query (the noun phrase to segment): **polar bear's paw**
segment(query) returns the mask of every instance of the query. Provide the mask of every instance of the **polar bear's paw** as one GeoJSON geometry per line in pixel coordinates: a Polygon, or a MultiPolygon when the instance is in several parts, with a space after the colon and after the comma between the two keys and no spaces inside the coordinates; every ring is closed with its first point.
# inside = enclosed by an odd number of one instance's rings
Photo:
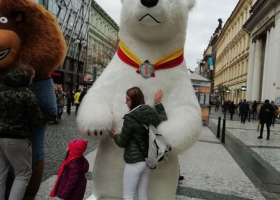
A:
{"type": "Polygon", "coordinates": [[[112,115],[108,107],[108,106],[100,104],[93,104],[95,103],[85,101],[81,106],[78,113],[77,121],[79,129],[80,130],[83,137],[88,140],[99,140],[108,137],[109,134],[112,128],[112,115]]]}

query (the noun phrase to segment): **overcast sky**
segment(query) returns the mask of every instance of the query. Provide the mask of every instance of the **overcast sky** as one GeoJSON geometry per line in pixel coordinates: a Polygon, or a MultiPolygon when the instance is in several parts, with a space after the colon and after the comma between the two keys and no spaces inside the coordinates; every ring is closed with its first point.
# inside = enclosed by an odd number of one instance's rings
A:
{"type": "MultiPolygon", "coordinates": [[[[189,23],[188,27],[187,38],[185,48],[185,60],[186,58],[188,68],[194,70],[197,66],[197,60],[202,59],[204,50],[207,48],[210,39],[215,30],[218,25],[218,17],[223,19],[223,26],[237,4],[239,0],[196,0],[197,2],[195,7],[190,14],[189,19],[189,23]]],[[[121,5],[120,0],[95,0],[115,21],[119,24],[121,5]]]]}

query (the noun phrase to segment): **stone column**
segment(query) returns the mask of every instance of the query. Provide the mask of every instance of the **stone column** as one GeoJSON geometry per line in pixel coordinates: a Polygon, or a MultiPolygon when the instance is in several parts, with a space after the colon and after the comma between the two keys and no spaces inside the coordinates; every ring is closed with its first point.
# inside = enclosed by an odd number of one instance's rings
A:
{"type": "Polygon", "coordinates": [[[252,86],[252,92],[251,101],[257,100],[255,101],[260,101],[262,84],[262,75],[261,77],[263,62],[263,41],[260,39],[259,38],[256,42],[255,54],[254,65],[253,77],[252,86]]]}
{"type": "Polygon", "coordinates": [[[261,101],[263,102],[267,99],[268,93],[268,89],[267,91],[269,76],[270,72],[269,68],[271,68],[271,66],[269,62],[271,56],[270,47],[270,35],[271,37],[270,31],[267,31],[266,45],[265,52],[264,64],[263,73],[262,90],[261,97],[261,101]]]}
{"type": "MultiPolygon", "coordinates": [[[[252,86],[253,78],[254,64],[256,43],[251,40],[250,44],[249,59],[249,66],[244,65],[246,66],[244,67],[248,67],[247,80],[247,89],[246,98],[248,101],[252,101],[253,100],[252,97],[252,86]]],[[[241,98],[243,97],[240,94],[241,98]]],[[[241,93],[243,93],[242,90],[241,93]]]]}

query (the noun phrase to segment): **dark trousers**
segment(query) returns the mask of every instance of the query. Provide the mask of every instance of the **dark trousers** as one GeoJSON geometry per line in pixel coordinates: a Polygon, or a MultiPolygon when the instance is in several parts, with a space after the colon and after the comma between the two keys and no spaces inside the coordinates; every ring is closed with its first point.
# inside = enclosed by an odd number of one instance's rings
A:
{"type": "Polygon", "coordinates": [[[216,113],[219,109],[219,107],[217,105],[215,108],[216,113]]]}
{"type": "Polygon", "coordinates": [[[266,124],[267,130],[267,139],[269,139],[270,135],[270,125],[272,124],[263,122],[261,124],[260,136],[262,137],[263,135],[264,124],[266,124]]]}
{"type": "Polygon", "coordinates": [[[230,119],[233,120],[233,118],[234,112],[230,112],[230,119]]]}
{"type": "Polygon", "coordinates": [[[76,104],[75,103],[76,107],[75,115],[77,115],[77,114],[79,107],[80,104],[76,104]]]}
{"type": "Polygon", "coordinates": [[[272,125],[276,124],[275,123],[276,117],[273,116],[272,119],[272,125]]]}
{"type": "Polygon", "coordinates": [[[245,124],[247,117],[248,113],[246,112],[242,112],[240,113],[241,117],[241,123],[244,123],[245,124]]]}

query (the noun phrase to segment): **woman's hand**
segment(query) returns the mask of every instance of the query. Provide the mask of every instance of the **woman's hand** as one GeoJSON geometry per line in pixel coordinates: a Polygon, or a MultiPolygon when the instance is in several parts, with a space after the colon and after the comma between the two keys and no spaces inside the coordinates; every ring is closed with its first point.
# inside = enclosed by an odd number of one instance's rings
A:
{"type": "Polygon", "coordinates": [[[160,103],[163,96],[163,93],[161,89],[159,89],[156,93],[154,98],[154,102],[156,103],[160,103]]]}
{"type": "Polygon", "coordinates": [[[118,134],[116,130],[112,130],[110,135],[112,139],[113,138],[114,139],[117,134],[118,134]]]}

